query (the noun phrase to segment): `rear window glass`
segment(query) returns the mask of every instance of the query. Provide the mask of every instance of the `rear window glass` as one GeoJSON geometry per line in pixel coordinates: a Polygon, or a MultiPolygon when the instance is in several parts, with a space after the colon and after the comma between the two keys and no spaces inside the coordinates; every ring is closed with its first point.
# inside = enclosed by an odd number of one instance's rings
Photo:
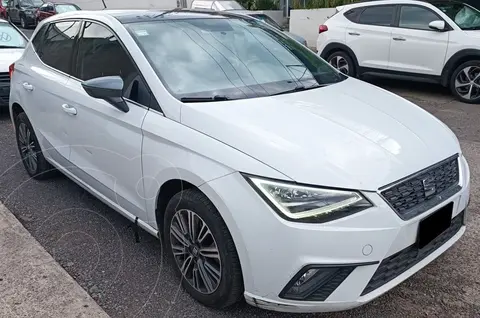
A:
{"type": "Polygon", "coordinates": [[[360,14],[363,10],[363,8],[357,8],[349,10],[343,15],[347,18],[347,19],[353,22],[358,22],[358,21],[360,14]]]}
{"type": "Polygon", "coordinates": [[[368,7],[364,10],[360,16],[359,23],[372,25],[385,26],[390,26],[393,22],[395,7],[393,6],[374,6],[372,7],[368,7]]]}
{"type": "Polygon", "coordinates": [[[0,48],[23,48],[26,46],[27,42],[23,35],[8,23],[0,23],[0,48]]]}

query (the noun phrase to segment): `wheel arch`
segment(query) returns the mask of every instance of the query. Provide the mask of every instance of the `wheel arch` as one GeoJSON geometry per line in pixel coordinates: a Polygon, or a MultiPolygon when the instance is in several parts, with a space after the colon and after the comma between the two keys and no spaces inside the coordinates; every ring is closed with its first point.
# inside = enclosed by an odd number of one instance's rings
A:
{"type": "Polygon", "coordinates": [[[480,50],[476,49],[464,49],[452,55],[445,65],[442,71],[441,78],[441,84],[446,87],[448,86],[450,78],[457,67],[463,63],[473,59],[477,59],[480,60],[480,50]]]}
{"type": "Polygon", "coordinates": [[[354,65],[357,74],[354,75],[358,75],[359,69],[359,65],[358,60],[353,50],[343,43],[333,42],[334,43],[329,43],[323,50],[320,54],[320,57],[326,60],[331,53],[338,51],[343,51],[347,53],[352,59],[355,65],[354,65]]]}
{"type": "Polygon", "coordinates": [[[25,111],[22,106],[18,103],[16,102],[14,102],[11,107],[11,119],[14,124],[15,122],[17,117],[20,113],[25,112],[25,111]]]}

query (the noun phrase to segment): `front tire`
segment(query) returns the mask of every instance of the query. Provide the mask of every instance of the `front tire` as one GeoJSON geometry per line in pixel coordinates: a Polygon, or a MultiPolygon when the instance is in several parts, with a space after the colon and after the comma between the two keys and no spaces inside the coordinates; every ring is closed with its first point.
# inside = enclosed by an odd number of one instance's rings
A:
{"type": "Polygon", "coordinates": [[[55,171],[53,167],[48,163],[44,157],[37,138],[35,134],[32,126],[26,114],[23,112],[17,116],[15,121],[16,129],[16,135],[17,143],[21,158],[25,168],[30,176],[36,179],[40,180],[49,178],[55,171]]]}
{"type": "Polygon", "coordinates": [[[464,63],[458,66],[452,74],[450,81],[450,89],[455,98],[465,103],[476,104],[480,104],[480,60],[472,60],[464,63]]]}
{"type": "Polygon", "coordinates": [[[28,25],[26,21],[26,18],[23,16],[21,16],[20,19],[20,24],[23,29],[27,29],[28,25]]]}
{"type": "Polygon", "coordinates": [[[351,58],[349,54],[343,51],[337,51],[330,54],[327,59],[327,62],[339,71],[346,75],[353,77],[357,76],[356,75],[356,72],[355,65],[352,58],[351,58]]]}
{"type": "Polygon", "coordinates": [[[167,206],[164,221],[165,245],[166,251],[175,265],[176,271],[182,278],[182,285],[193,298],[206,306],[217,308],[225,308],[232,305],[241,299],[244,290],[242,273],[239,260],[233,240],[225,223],[214,206],[203,193],[194,189],[188,189],[173,196],[167,206]]]}

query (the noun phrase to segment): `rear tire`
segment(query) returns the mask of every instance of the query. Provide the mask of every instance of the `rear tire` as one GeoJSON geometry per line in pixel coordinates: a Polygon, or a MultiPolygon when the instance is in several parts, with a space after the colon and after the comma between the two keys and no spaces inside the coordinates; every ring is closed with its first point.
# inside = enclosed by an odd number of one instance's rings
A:
{"type": "Polygon", "coordinates": [[[28,174],[35,179],[42,180],[51,177],[56,171],[46,160],[43,154],[39,143],[32,126],[26,114],[22,112],[15,118],[17,144],[23,164],[28,174]]]}
{"type": "Polygon", "coordinates": [[[244,291],[243,280],[240,264],[235,245],[226,225],[214,206],[204,194],[195,189],[188,189],[173,196],[166,208],[164,224],[165,249],[175,268],[177,274],[182,277],[182,285],[193,298],[204,305],[215,308],[225,308],[234,304],[241,299],[244,291]],[[185,270],[183,275],[181,271],[182,266],[185,270]]]}
{"type": "Polygon", "coordinates": [[[480,60],[472,60],[461,64],[455,70],[450,78],[450,84],[449,82],[450,89],[455,98],[465,103],[474,104],[480,104],[480,60]]]}
{"type": "Polygon", "coordinates": [[[344,74],[352,77],[356,77],[356,68],[353,60],[349,54],[347,52],[343,51],[335,51],[328,56],[327,61],[329,64],[344,74]]]}

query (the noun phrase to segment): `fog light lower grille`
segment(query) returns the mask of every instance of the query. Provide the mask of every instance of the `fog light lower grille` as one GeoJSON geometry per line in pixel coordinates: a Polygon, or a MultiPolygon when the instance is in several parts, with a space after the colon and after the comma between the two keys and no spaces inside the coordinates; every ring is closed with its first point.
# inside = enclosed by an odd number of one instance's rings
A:
{"type": "Polygon", "coordinates": [[[310,265],[306,266],[295,275],[285,287],[279,295],[280,298],[295,300],[312,301],[325,301],[335,290],[350,274],[357,266],[373,265],[379,262],[371,262],[371,263],[337,265],[310,265]]]}

